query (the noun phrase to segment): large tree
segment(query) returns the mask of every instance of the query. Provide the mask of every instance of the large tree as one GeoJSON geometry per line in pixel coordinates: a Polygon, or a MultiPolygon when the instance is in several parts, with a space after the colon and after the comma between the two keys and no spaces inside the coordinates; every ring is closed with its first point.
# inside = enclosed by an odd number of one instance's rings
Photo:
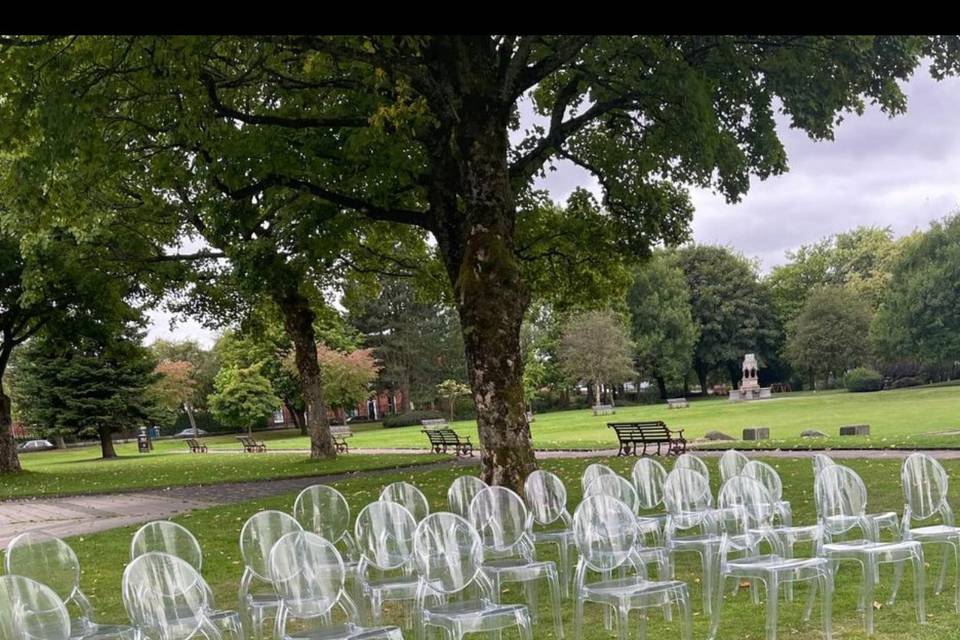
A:
{"type": "Polygon", "coordinates": [[[565,324],[560,342],[559,355],[562,367],[573,382],[584,382],[592,384],[595,404],[600,404],[601,390],[607,385],[621,383],[636,374],[631,363],[634,347],[629,337],[628,331],[618,317],[610,311],[588,311],[571,317],[565,324]]]}
{"type": "Polygon", "coordinates": [[[254,427],[262,426],[280,405],[280,400],[274,393],[269,380],[260,373],[260,366],[254,365],[246,368],[225,365],[218,373],[215,380],[215,388],[208,401],[214,415],[222,424],[246,429],[249,436],[254,427]]]}
{"type": "MultiPolygon", "coordinates": [[[[192,178],[181,200],[215,191],[246,208],[246,213],[218,206],[237,222],[237,237],[260,240],[271,226],[255,223],[296,192],[318,204],[300,227],[303,238],[343,238],[333,220],[344,218],[348,227],[361,218],[410,226],[432,232],[457,306],[483,450],[483,475],[488,481],[518,488],[535,463],[524,411],[519,332],[532,293],[523,268],[526,199],[535,180],[554,160],[567,159],[594,174],[603,189],[608,223],[618,229],[619,249],[643,253],[655,242],[683,240],[692,210],[683,185],[713,187],[731,201],[745,194],[752,174],[763,178],[786,170],[786,155],[776,133],[775,104],[792,124],[817,139],[829,138],[843,111],[861,112],[868,100],[890,114],[904,111],[905,98],[897,83],[906,80],[924,57],[931,57],[934,76],[957,71],[957,37],[785,36],[305,36],[276,37],[7,39],[0,57],[4,69],[1,143],[23,153],[22,182],[77,205],[69,196],[102,184],[90,178],[125,174],[131,163],[150,164],[149,179],[173,165],[192,178]],[[65,180],[85,188],[50,190],[65,180]]],[[[281,272],[285,250],[274,260],[259,256],[267,268],[281,272]]],[[[301,288],[277,301],[294,307],[301,288]]],[[[308,324],[302,316],[287,323],[292,332],[308,324]]]]}
{"type": "Polygon", "coordinates": [[[728,373],[732,385],[736,386],[740,380],[740,364],[745,353],[756,353],[762,360],[773,355],[779,346],[780,328],[771,308],[768,289],[759,280],[756,265],[726,247],[706,245],[690,245],[676,251],[677,263],[685,275],[690,294],[691,311],[699,333],[693,352],[693,366],[704,394],[707,390],[707,375],[720,368],[728,373]]]}
{"type": "Polygon", "coordinates": [[[690,302],[690,292],[684,273],[677,265],[672,255],[660,252],[637,269],[635,279],[627,295],[627,301],[631,316],[633,339],[636,346],[635,364],[639,373],[656,380],[662,399],[666,399],[668,392],[668,382],[675,385],[682,382],[690,367],[694,348],[699,336],[698,328],[694,322],[690,302]]]}

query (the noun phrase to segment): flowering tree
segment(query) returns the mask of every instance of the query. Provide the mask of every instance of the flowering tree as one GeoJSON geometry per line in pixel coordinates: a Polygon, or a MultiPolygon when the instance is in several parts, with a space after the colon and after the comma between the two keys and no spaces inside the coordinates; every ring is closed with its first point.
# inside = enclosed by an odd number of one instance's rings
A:
{"type": "Polygon", "coordinates": [[[332,409],[346,409],[366,400],[370,395],[370,385],[377,377],[378,367],[370,349],[359,349],[346,354],[320,344],[317,349],[318,359],[321,366],[323,390],[327,405],[332,409]]]}

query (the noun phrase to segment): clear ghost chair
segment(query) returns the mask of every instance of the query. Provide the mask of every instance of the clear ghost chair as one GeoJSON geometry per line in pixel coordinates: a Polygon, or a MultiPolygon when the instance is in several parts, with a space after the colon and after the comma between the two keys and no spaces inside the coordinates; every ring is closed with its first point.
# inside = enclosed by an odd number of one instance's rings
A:
{"type": "Polygon", "coordinates": [[[614,497],[627,504],[638,518],[637,522],[638,530],[643,537],[652,536],[656,545],[661,546],[663,542],[662,537],[661,523],[657,519],[640,517],[640,500],[632,483],[619,475],[603,475],[594,480],[584,493],[584,497],[595,495],[607,495],[614,497]]]}
{"type": "Polygon", "coordinates": [[[80,587],[80,563],[72,548],[63,540],[42,531],[30,531],[18,535],[9,541],[6,549],[5,564],[7,574],[23,576],[41,583],[52,589],[70,612],[72,608],[78,614],[70,620],[71,638],[134,638],[135,630],[128,626],[99,624],[93,621],[94,609],[80,587]]]}
{"type": "Polygon", "coordinates": [[[814,478],[823,469],[830,466],[834,466],[836,463],[830,457],[825,454],[819,453],[815,453],[812,459],[814,478]]]}
{"type": "Polygon", "coordinates": [[[400,481],[391,484],[384,488],[379,497],[379,500],[395,502],[405,507],[411,514],[418,523],[420,521],[430,513],[429,502],[423,493],[414,485],[406,482],[400,481]]]}
{"type": "Polygon", "coordinates": [[[783,490],[782,481],[777,471],[771,465],[758,460],[748,462],[743,468],[742,474],[760,482],[768,491],[773,502],[773,513],[786,526],[792,526],[792,509],[790,503],[782,499],[783,490]]]}
{"type": "Polygon", "coordinates": [[[948,480],[946,472],[940,463],[928,455],[918,452],[906,457],[901,468],[901,477],[905,503],[902,524],[904,540],[915,540],[925,544],[936,544],[944,547],[942,566],[935,589],[936,594],[941,593],[944,587],[946,571],[952,554],[957,568],[957,576],[955,580],[955,609],[960,613],[960,528],[956,527],[953,512],[948,502],[948,480]],[[919,527],[913,527],[914,521],[930,523],[919,527]]]}
{"type": "MultiPolygon", "coordinates": [[[[171,521],[161,520],[146,523],[134,534],[130,547],[130,555],[131,561],[147,552],[156,551],[167,553],[188,562],[197,572],[202,572],[202,551],[198,541],[188,529],[171,521]]],[[[224,610],[216,610],[212,592],[208,596],[210,610],[207,615],[215,625],[229,633],[236,633],[241,626],[239,612],[224,610]]]]}
{"type": "Polygon", "coordinates": [[[629,611],[636,609],[644,610],[640,628],[642,640],[645,630],[645,610],[669,608],[675,604],[682,615],[682,639],[691,640],[692,622],[687,585],[681,581],[652,581],[647,579],[644,562],[637,556],[642,549],[639,543],[635,517],[629,507],[615,498],[605,495],[594,495],[583,500],[576,510],[574,516],[575,541],[580,555],[575,575],[574,598],[575,602],[574,623],[574,639],[581,640],[583,624],[583,604],[588,601],[602,604],[616,612],[619,639],[626,640],[629,630],[628,623],[629,611]],[[603,576],[600,580],[588,581],[588,572],[603,576]],[[620,575],[614,579],[606,578],[615,571],[620,575]]]}
{"type": "Polygon", "coordinates": [[[741,580],[749,580],[754,586],[754,600],[758,599],[756,583],[763,582],[766,593],[766,640],[776,640],[780,586],[790,587],[797,582],[810,583],[809,595],[803,618],[804,623],[809,620],[819,587],[821,595],[821,610],[824,635],[827,640],[831,638],[831,614],[833,587],[831,566],[826,558],[791,558],[785,556],[780,539],[768,526],[752,528],[752,522],[767,522],[772,514],[770,495],[760,483],[748,477],[740,476],[728,480],[721,489],[719,526],[722,538],[719,555],[719,577],[709,639],[715,638],[720,624],[725,579],[732,578],[737,586],[741,580]],[[769,553],[760,553],[764,546],[768,548],[769,553]]]}
{"type": "Polygon", "coordinates": [[[537,612],[537,582],[546,579],[551,595],[555,631],[558,638],[563,638],[560,583],[556,564],[551,561],[537,561],[533,542],[530,534],[532,519],[520,497],[508,488],[496,486],[484,489],[474,497],[469,510],[469,520],[479,534],[483,545],[484,559],[481,569],[492,585],[492,598],[499,603],[502,586],[513,581],[523,583],[526,589],[529,611],[535,621],[537,612]]]}
{"type": "Polygon", "coordinates": [[[663,513],[663,489],[667,473],[661,464],[651,458],[641,458],[634,464],[631,474],[631,478],[638,497],[640,512],[646,517],[651,517],[659,521],[662,529],[667,514],[663,513]]]}
{"type": "Polygon", "coordinates": [[[700,556],[703,579],[703,608],[707,615],[711,614],[716,565],[721,539],[716,530],[716,511],[713,507],[713,500],[708,479],[698,471],[687,468],[674,469],[668,475],[664,485],[664,503],[668,514],[664,527],[664,536],[667,548],[672,555],[683,552],[695,552],[700,556]]]}
{"type": "Polygon", "coordinates": [[[460,476],[453,481],[450,486],[447,493],[448,504],[450,511],[463,517],[467,517],[470,504],[477,493],[482,490],[488,487],[487,483],[476,476],[460,476]]]}
{"type": "Polygon", "coordinates": [[[210,619],[209,595],[212,591],[195,568],[186,561],[166,553],[151,551],[137,557],[127,565],[122,578],[122,590],[124,605],[130,618],[136,625],[144,638],[158,638],[162,640],[191,640],[204,637],[208,640],[223,640],[227,638],[242,640],[243,636],[242,629],[224,630],[210,619]]]}
{"type": "Polygon", "coordinates": [[[858,609],[863,611],[865,628],[868,635],[874,632],[874,594],[879,575],[879,564],[895,564],[896,577],[887,604],[894,604],[904,564],[909,562],[913,568],[916,615],[920,624],[926,623],[924,593],[925,589],[924,560],[921,543],[916,541],[878,542],[878,527],[865,511],[867,496],[863,480],[851,469],[838,465],[823,469],[817,476],[815,482],[815,500],[824,540],[818,553],[833,561],[835,568],[840,561],[857,562],[861,568],[862,584],[858,609]],[[857,529],[862,537],[839,540],[835,538],[844,536],[857,529]]]}
{"type": "Polygon", "coordinates": [[[606,465],[598,463],[594,463],[587,466],[581,477],[581,490],[585,491],[588,486],[597,478],[603,475],[617,475],[613,469],[606,465]]]}
{"type": "Polygon", "coordinates": [[[279,606],[279,601],[272,584],[269,569],[269,554],[274,544],[283,536],[291,532],[302,531],[302,527],[294,517],[283,512],[272,510],[265,510],[255,514],[248,519],[241,530],[240,541],[241,555],[245,565],[239,588],[239,606],[248,635],[257,640],[263,638],[265,617],[279,606]]]}
{"type": "Polygon", "coordinates": [[[275,640],[336,640],[378,638],[389,640],[403,640],[398,626],[364,628],[357,625],[358,609],[344,588],[346,571],[340,554],[332,542],[308,531],[294,531],[281,537],[272,548],[269,557],[270,576],[279,599],[274,635],[275,640]],[[346,622],[337,624],[332,623],[333,614],[338,607],[346,615],[346,622]]]}
{"type": "Polygon", "coordinates": [[[304,530],[318,535],[334,544],[346,559],[347,566],[355,566],[357,558],[357,546],[351,534],[351,516],[349,506],[344,496],[336,489],[327,485],[318,484],[305,488],[294,501],[293,514],[304,530]]]}
{"type": "Polygon", "coordinates": [[[684,453],[677,457],[673,469],[689,469],[697,472],[704,476],[709,482],[710,478],[709,469],[704,461],[700,458],[690,453],[684,453]]]}
{"type": "Polygon", "coordinates": [[[571,556],[574,549],[572,522],[572,517],[567,509],[567,492],[562,480],[553,473],[538,469],[528,476],[524,484],[524,495],[528,509],[533,519],[531,534],[534,545],[547,544],[557,546],[559,555],[559,572],[564,597],[570,597],[571,569],[571,556]]]}
{"type": "Polygon", "coordinates": [[[377,625],[381,623],[382,606],[385,601],[415,602],[418,579],[413,570],[413,540],[416,524],[411,514],[401,505],[387,501],[377,501],[367,505],[358,515],[355,525],[355,536],[361,556],[356,570],[362,594],[369,602],[371,624],[377,625]]]}
{"type": "Polygon", "coordinates": [[[414,558],[419,578],[416,605],[416,626],[418,640],[424,640],[428,627],[436,627],[446,632],[450,640],[460,640],[466,633],[498,631],[517,626],[523,640],[532,640],[532,626],[527,606],[515,604],[496,604],[493,599],[492,586],[481,569],[484,557],[480,535],[466,519],[451,513],[436,513],[426,517],[418,524],[414,539],[414,558]]]}
{"type": "Polygon", "coordinates": [[[24,576],[8,575],[0,577],[0,637],[4,640],[68,640],[70,636],[70,619],[65,605],[53,590],[45,585],[24,576]]]}
{"type": "Polygon", "coordinates": [[[745,465],[749,462],[748,458],[742,453],[733,449],[727,449],[721,456],[719,462],[721,481],[724,482],[740,474],[745,465]]]}
{"type": "MultiPolygon", "coordinates": [[[[836,524],[842,528],[852,519],[853,526],[864,524],[866,528],[862,530],[863,536],[868,540],[879,541],[882,530],[889,530],[895,542],[902,539],[899,517],[895,512],[866,513],[867,495],[865,486],[859,475],[847,466],[833,464],[825,467],[815,477],[815,488],[814,495],[818,518],[826,517],[827,523],[826,533],[830,534],[830,526],[836,524]],[[822,495],[816,488],[820,476],[825,474],[828,478],[827,485],[839,483],[849,485],[845,491],[829,493],[822,495]],[[820,497],[825,497],[828,501],[832,498],[839,498],[843,502],[821,504],[820,497]],[[820,511],[824,508],[828,509],[826,516],[820,511]]],[[[848,531],[850,526],[842,530],[848,531]]]]}

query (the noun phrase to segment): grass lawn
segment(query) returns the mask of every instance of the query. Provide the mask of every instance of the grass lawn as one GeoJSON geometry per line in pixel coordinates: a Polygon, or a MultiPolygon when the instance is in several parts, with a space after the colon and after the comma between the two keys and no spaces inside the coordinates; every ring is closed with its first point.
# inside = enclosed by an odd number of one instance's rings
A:
{"type": "MultiPolygon", "coordinates": [[[[744,427],[770,426],[772,441],[757,443],[761,446],[834,447],[960,447],[960,386],[932,386],[868,393],[826,392],[779,395],[770,400],[747,403],[731,403],[724,399],[694,400],[687,409],[669,410],[665,404],[619,407],[614,416],[593,416],[589,409],[537,414],[531,428],[535,447],[542,449],[587,449],[616,447],[616,438],[605,423],[613,421],[663,420],[672,429],[684,428],[687,439],[695,439],[714,429],[739,438],[744,427]],[[871,424],[872,437],[838,437],[839,425],[871,424]],[[802,439],[798,436],[806,429],[815,429],[828,434],[830,438],[802,439]],[[945,431],[956,431],[956,435],[936,435],[945,431]]],[[[350,447],[426,448],[428,442],[418,426],[384,429],[369,425],[356,425],[350,447]]],[[[260,433],[276,448],[308,448],[308,440],[294,431],[260,433]]],[[[204,439],[212,447],[237,448],[234,436],[215,436],[204,439]]],[[[477,443],[475,421],[459,421],[451,425],[463,435],[471,434],[477,443]]],[[[181,449],[186,446],[179,442],[174,445],[181,449]]]]}
{"type": "MultiPolygon", "coordinates": [[[[237,588],[242,569],[238,546],[239,531],[247,518],[260,509],[292,510],[294,494],[197,511],[175,519],[195,532],[204,549],[204,574],[214,590],[218,607],[236,608],[237,588]]],[[[68,540],[79,555],[83,570],[80,582],[104,622],[122,622],[126,619],[120,599],[120,577],[127,559],[127,548],[135,526],[68,540]]],[[[954,612],[951,586],[955,575],[951,568],[945,593],[935,597],[928,587],[927,606],[928,624],[920,626],[916,623],[909,570],[895,606],[880,605],[876,613],[877,640],[910,637],[916,639],[956,637],[960,617],[954,612]]],[[[461,470],[446,470],[387,472],[380,476],[349,479],[336,484],[348,499],[354,516],[364,504],[376,499],[382,486],[402,478],[415,483],[426,493],[434,510],[445,509],[445,490],[456,476],[465,472],[461,470]]],[[[858,460],[848,463],[864,477],[869,490],[871,511],[902,510],[903,502],[899,481],[899,462],[858,460]]],[[[726,596],[719,638],[732,639],[764,639],[764,606],[753,606],[748,590],[742,590],[736,597],[726,596]]],[[[813,522],[811,462],[807,459],[768,459],[781,472],[786,498],[792,502],[796,524],[813,522]]],[[[846,565],[838,574],[833,617],[835,638],[865,638],[856,608],[858,572],[846,565]]],[[[820,639],[817,609],[811,626],[800,622],[806,588],[799,588],[795,603],[780,602],[780,638],[820,639]]],[[[688,555],[678,557],[677,578],[689,582],[694,606],[695,638],[705,638],[708,624],[702,613],[697,563],[688,555]]],[[[580,499],[579,477],[586,465],[595,460],[552,460],[542,466],[559,474],[567,485],[571,511],[580,499]]],[[[585,634],[588,640],[613,638],[615,633],[604,631],[599,606],[587,604],[585,634]]],[[[648,638],[679,638],[678,624],[665,624],[659,614],[653,614],[648,624],[648,638]]],[[[537,639],[554,638],[545,590],[540,597],[543,619],[534,629],[537,639]]],[[[878,602],[885,602],[893,572],[885,567],[877,595],[878,602]]],[[[939,564],[939,552],[931,549],[928,555],[928,583],[933,583],[939,564]]],[[[565,631],[572,635],[572,602],[563,602],[565,631]]],[[[607,461],[620,472],[627,473],[633,460],[615,459],[607,461]]],[[[719,475],[715,459],[707,459],[716,489],[719,475]]],[[[401,619],[397,609],[388,609],[387,622],[400,623],[401,619]]],[[[960,462],[946,462],[947,469],[955,478],[960,472],[960,462]]],[[[508,602],[518,599],[520,590],[514,587],[504,597],[508,602]]],[[[553,560],[546,547],[540,557],[553,560]]],[[[798,548],[798,554],[808,553],[808,549],[798,548]]],[[[960,507],[960,500],[953,500],[954,508],[960,507]]],[[[960,497],[955,487],[954,498],[960,497]]]]}
{"type": "Polygon", "coordinates": [[[188,454],[174,453],[163,447],[150,454],[138,454],[135,444],[117,445],[118,459],[101,460],[99,447],[88,447],[63,451],[37,452],[20,456],[24,471],[16,476],[4,477],[0,483],[0,499],[33,496],[48,496],[114,492],[148,488],[158,488],[341,473],[367,469],[392,468],[403,465],[436,461],[438,456],[427,454],[419,455],[341,456],[331,461],[311,462],[303,452],[267,454],[188,454]]]}

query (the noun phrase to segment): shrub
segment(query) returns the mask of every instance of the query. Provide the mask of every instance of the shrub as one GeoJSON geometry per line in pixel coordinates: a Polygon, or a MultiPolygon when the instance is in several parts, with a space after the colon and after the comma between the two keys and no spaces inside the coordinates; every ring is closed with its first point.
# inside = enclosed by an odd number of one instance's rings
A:
{"type": "Polygon", "coordinates": [[[400,414],[390,415],[383,419],[383,424],[384,428],[393,428],[420,425],[421,420],[430,419],[438,419],[446,417],[438,411],[428,410],[426,411],[412,411],[400,414]]]}
{"type": "Polygon", "coordinates": [[[863,392],[876,391],[882,389],[883,385],[883,379],[880,373],[874,370],[860,367],[848,372],[844,380],[846,388],[852,392],[863,392]]]}
{"type": "Polygon", "coordinates": [[[922,385],[925,383],[920,377],[903,377],[895,380],[889,384],[889,389],[895,389],[922,385]]]}

